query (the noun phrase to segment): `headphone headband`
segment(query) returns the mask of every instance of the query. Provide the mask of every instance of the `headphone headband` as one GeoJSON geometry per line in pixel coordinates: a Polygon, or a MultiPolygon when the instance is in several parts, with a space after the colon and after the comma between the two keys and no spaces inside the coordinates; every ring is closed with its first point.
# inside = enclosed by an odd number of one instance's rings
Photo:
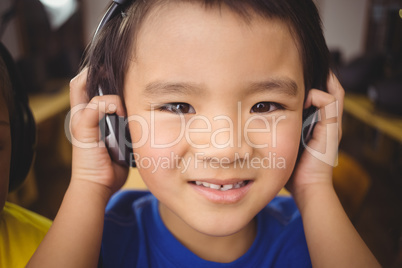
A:
{"type": "Polygon", "coordinates": [[[122,9],[130,0],[113,0],[105,14],[102,18],[95,32],[95,35],[93,36],[96,36],[99,30],[103,28],[104,25],[118,14],[122,9]]]}

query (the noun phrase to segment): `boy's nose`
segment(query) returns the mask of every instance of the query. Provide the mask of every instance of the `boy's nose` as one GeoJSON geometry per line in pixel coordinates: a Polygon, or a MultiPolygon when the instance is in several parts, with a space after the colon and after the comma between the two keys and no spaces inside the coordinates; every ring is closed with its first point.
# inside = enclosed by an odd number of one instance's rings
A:
{"type": "Polygon", "coordinates": [[[218,161],[222,160],[226,163],[231,163],[237,160],[252,156],[253,152],[253,149],[249,142],[247,142],[244,136],[244,127],[241,122],[232,119],[232,117],[221,115],[222,116],[217,116],[207,122],[205,120],[202,124],[198,124],[197,129],[193,128],[190,133],[187,132],[189,144],[195,152],[202,155],[204,159],[215,159],[218,161]]]}

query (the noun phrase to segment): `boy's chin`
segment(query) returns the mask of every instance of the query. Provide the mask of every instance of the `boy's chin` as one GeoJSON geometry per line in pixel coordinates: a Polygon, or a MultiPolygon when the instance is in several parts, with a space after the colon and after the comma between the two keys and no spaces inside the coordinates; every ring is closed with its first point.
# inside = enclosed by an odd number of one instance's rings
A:
{"type": "Polygon", "coordinates": [[[253,231],[256,226],[254,219],[256,217],[247,215],[240,217],[232,217],[228,215],[226,216],[221,214],[219,215],[215,215],[199,220],[190,220],[186,223],[196,231],[201,234],[212,237],[228,237],[237,234],[242,231],[247,231],[245,232],[253,231]]]}
{"type": "Polygon", "coordinates": [[[251,228],[251,223],[254,223],[254,220],[250,221],[252,222],[248,222],[244,227],[243,225],[239,226],[234,226],[231,228],[227,226],[218,226],[211,228],[209,228],[205,230],[201,230],[203,234],[208,236],[213,237],[219,238],[219,237],[223,238],[232,236],[244,230],[250,226],[251,228]]]}

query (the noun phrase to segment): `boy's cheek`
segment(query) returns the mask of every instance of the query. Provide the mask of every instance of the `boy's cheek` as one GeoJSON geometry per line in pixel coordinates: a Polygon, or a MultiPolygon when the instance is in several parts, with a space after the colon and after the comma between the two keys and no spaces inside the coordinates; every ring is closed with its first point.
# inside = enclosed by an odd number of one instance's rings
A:
{"type": "Polygon", "coordinates": [[[129,117],[128,120],[131,137],[134,147],[139,147],[145,144],[150,143],[152,147],[158,148],[162,147],[165,148],[176,145],[179,141],[180,142],[184,135],[185,125],[185,120],[179,117],[175,118],[171,116],[160,116],[153,114],[144,116],[142,115],[134,115],[129,117]]]}
{"type": "Polygon", "coordinates": [[[264,160],[264,167],[268,166],[270,170],[269,172],[280,172],[277,174],[280,178],[282,176],[287,179],[288,179],[290,175],[294,168],[296,162],[300,140],[300,131],[296,121],[289,124],[284,124],[280,127],[276,133],[271,135],[269,138],[271,142],[270,146],[266,148],[260,150],[259,153],[263,154],[264,160]],[[276,138],[272,136],[276,134],[276,138]]]}
{"type": "Polygon", "coordinates": [[[175,141],[176,137],[167,131],[165,136],[153,137],[147,135],[146,142],[145,142],[139,146],[133,148],[134,158],[135,156],[136,165],[141,173],[147,174],[146,176],[150,175],[150,177],[155,176],[165,177],[172,172],[181,168],[182,159],[185,154],[187,149],[187,145],[183,139],[175,141]]]}
{"type": "Polygon", "coordinates": [[[254,119],[250,124],[246,124],[243,132],[244,134],[244,141],[250,146],[255,149],[262,149],[265,151],[287,154],[286,152],[297,152],[299,142],[301,133],[301,124],[297,118],[281,116],[277,117],[254,119]]]}

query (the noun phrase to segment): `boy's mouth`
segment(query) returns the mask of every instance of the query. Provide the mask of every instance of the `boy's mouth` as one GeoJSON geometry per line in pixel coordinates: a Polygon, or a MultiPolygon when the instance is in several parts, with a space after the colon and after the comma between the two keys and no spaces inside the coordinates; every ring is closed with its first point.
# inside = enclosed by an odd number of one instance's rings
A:
{"type": "Polygon", "coordinates": [[[230,184],[216,184],[200,181],[194,181],[190,182],[198,186],[203,186],[203,187],[212,189],[220,191],[227,191],[233,189],[237,189],[241,188],[245,186],[249,183],[249,180],[245,180],[230,184]]]}
{"type": "Polygon", "coordinates": [[[233,204],[243,199],[247,194],[253,185],[254,179],[232,179],[205,179],[199,180],[189,181],[189,183],[196,192],[208,200],[214,203],[223,204],[233,204]]]}

